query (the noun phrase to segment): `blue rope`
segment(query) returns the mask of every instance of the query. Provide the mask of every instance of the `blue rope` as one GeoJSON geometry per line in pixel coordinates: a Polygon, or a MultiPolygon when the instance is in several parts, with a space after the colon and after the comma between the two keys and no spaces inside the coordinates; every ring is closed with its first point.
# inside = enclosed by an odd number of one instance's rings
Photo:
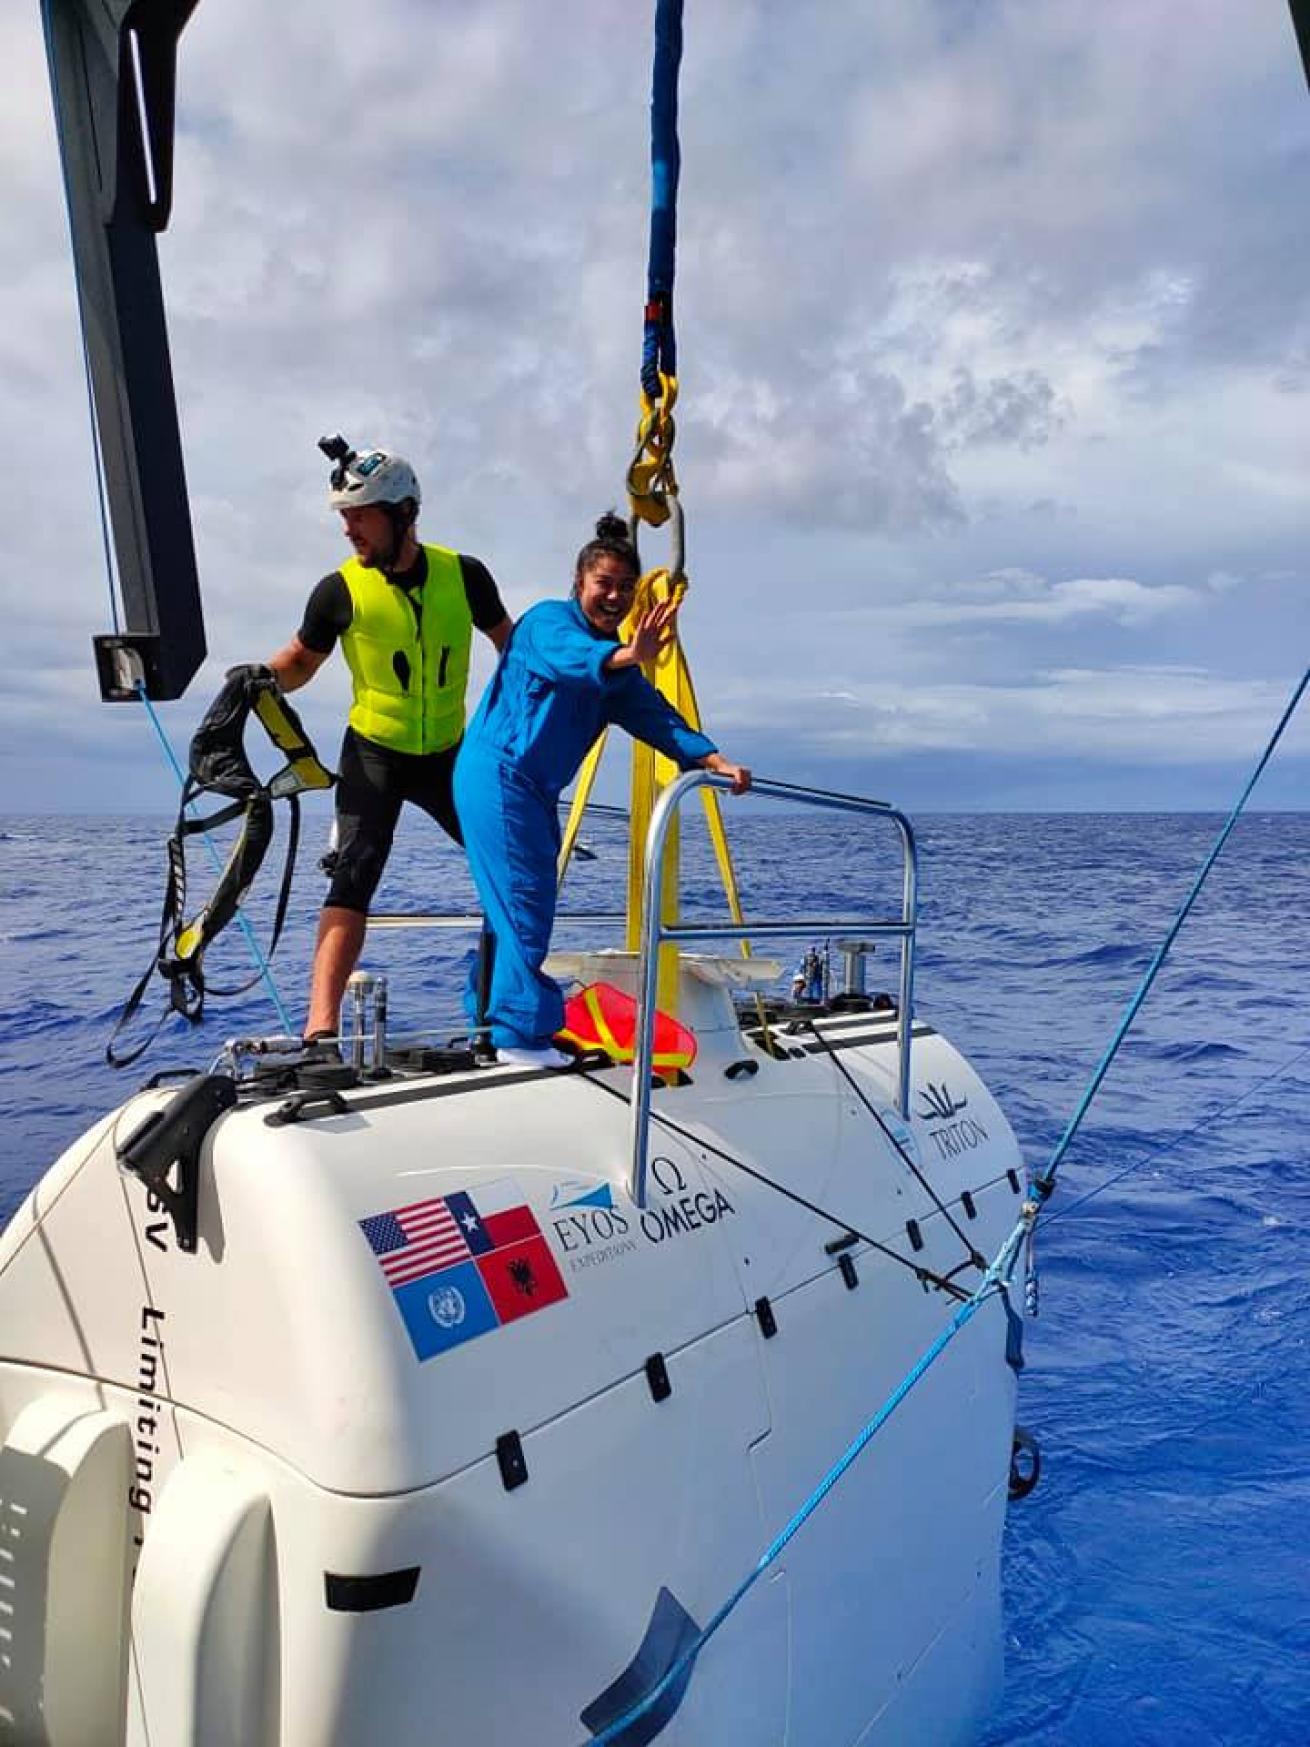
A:
{"type": "Polygon", "coordinates": [[[587,1747],[616,1742],[657,1703],[689,1669],[703,1648],[840,1480],[916,1384],[987,1299],[1008,1287],[1022,1243],[1030,1236],[1043,1201],[1049,1195],[1053,1174],[1205,881],[1310,682],[1309,668],[1296,688],[1274,732],[1169,931],[1153,959],[1090,1084],[1043,1174],[1033,1181],[1039,1199],[1027,1199],[1012,1230],[972,1296],[959,1306],[947,1325],[872,1416],[754,1566],[656,1684],[641,1699],[592,1738],[587,1747]]]}
{"type": "Polygon", "coordinates": [[[676,210],[680,165],[680,149],[678,135],[678,78],[682,52],[682,0],[658,0],[655,24],[655,51],[651,101],[651,210],[647,292],[640,382],[652,400],[659,396],[661,373],[672,377],[677,371],[676,344],[672,308],[676,246],[676,210]]]}
{"type": "MultiPolygon", "coordinates": [[[[114,586],[114,572],[107,507],[103,459],[96,426],[94,392],[86,333],[87,321],[80,276],[74,273],[78,318],[92,440],[93,461],[112,624],[116,634],[120,629],[118,602],[114,586]]],[[[292,1032],[292,1022],[275,983],[270,966],[244,913],[238,909],[236,916],[256,964],[270,994],[284,1030],[292,1032]]],[[[182,788],[187,780],[143,685],[138,681],[137,690],[167,758],[182,788]]],[[[58,110],[59,89],[50,0],[42,0],[42,23],[56,106],[58,110]]],[[[73,248],[71,188],[61,140],[60,158],[71,252],[73,248]]],[[[216,868],[221,871],[223,864],[207,831],[203,839],[216,868]]]]}
{"type": "Polygon", "coordinates": [[[1297,1051],[1277,1068],[1250,1084],[1232,1101],[1212,1106],[1188,1129],[1147,1149],[1073,1201],[1064,1203],[1056,1210],[1045,1216],[1048,1227],[1078,1210],[1124,1178],[1152,1161],[1173,1154],[1202,1132],[1209,1132],[1269,1084],[1281,1079],[1300,1061],[1310,1055],[1310,1045],[1297,1051]]]}
{"type": "MultiPolygon", "coordinates": [[[[292,1021],[279,993],[267,957],[260,946],[249,921],[242,910],[237,908],[236,919],[245,937],[255,963],[273,1001],[284,1031],[291,1035],[293,1030],[292,1021]]],[[[156,711],[142,684],[138,682],[137,691],[166,756],[181,787],[185,788],[186,776],[175,754],[156,711]]],[[[202,836],[215,868],[221,872],[222,861],[209,834],[206,830],[202,836]]]]}
{"type": "Polygon", "coordinates": [[[1057,1168],[1064,1157],[1113,1060],[1216,861],[1310,682],[1310,669],[1306,669],[1294,691],[1281,718],[1166,935],[1149,964],[1079,1102],[1044,1169],[1034,1178],[1032,1187],[1043,1200],[1051,1193],[1057,1168]]]}
{"type": "Polygon", "coordinates": [[[643,1697],[591,1739],[585,1747],[597,1747],[616,1742],[660,1700],[689,1667],[755,1583],[774,1562],[956,1335],[965,1327],[987,1299],[998,1292],[1012,1265],[1025,1229],[1021,1222],[1013,1230],[972,1296],[959,1306],[947,1325],[872,1416],[758,1560],[708,1622],[652,1688],[643,1697]]]}

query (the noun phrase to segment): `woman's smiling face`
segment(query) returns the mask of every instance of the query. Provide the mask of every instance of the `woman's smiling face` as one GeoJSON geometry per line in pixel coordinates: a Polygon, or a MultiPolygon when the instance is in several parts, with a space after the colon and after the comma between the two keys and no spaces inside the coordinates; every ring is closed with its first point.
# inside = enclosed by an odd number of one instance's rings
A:
{"type": "Polygon", "coordinates": [[[578,579],[576,595],[583,614],[594,628],[607,634],[617,636],[620,625],[631,609],[638,579],[631,566],[618,556],[606,553],[595,558],[578,579]]]}

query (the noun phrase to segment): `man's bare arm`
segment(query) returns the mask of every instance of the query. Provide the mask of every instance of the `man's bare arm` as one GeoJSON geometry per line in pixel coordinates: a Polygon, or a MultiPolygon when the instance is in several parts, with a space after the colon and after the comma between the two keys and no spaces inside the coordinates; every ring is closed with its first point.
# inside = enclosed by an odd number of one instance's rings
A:
{"type": "Polygon", "coordinates": [[[306,684],[316,673],[328,658],[327,654],[310,649],[296,634],[286,646],[269,659],[268,664],[284,692],[292,692],[306,684]]]}

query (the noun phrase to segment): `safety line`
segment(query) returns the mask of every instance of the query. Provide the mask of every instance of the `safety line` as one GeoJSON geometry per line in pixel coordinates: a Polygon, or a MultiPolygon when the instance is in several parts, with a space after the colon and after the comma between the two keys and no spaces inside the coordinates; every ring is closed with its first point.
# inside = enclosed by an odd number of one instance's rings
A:
{"type": "Polygon", "coordinates": [[[1044,1201],[1053,1190],[1055,1174],[1168,953],[1191,910],[1213,866],[1237,822],[1256,783],[1265,768],[1310,681],[1309,667],[1296,687],[1272,735],[1168,931],[1145,972],[1062,1135],[1045,1167],[1033,1177],[1032,1188],[1044,1201]]]}
{"type": "Polygon", "coordinates": [[[908,1149],[893,1132],[878,1110],[840,1059],[828,1040],[820,1031],[816,1020],[811,1017],[808,1021],[809,1028],[850,1088],[875,1121],[883,1134],[900,1156],[907,1167],[929,1196],[937,1211],[941,1213],[965,1249],[967,1264],[985,1270],[985,1259],[975,1247],[911,1155],[908,1149]]]}
{"type": "MultiPolygon", "coordinates": [[[[709,1153],[834,1226],[843,1233],[852,1235],[879,1254],[912,1271],[920,1284],[932,1286],[959,1300],[967,1299],[968,1293],[949,1278],[923,1266],[879,1241],[848,1221],[775,1180],[723,1149],[653,1109],[649,1119],[693,1145],[709,1153]]],[[[588,1073],[581,1077],[590,1085],[627,1105],[631,1102],[619,1088],[608,1086],[588,1073]]]]}
{"type": "Polygon", "coordinates": [[[949,1323],[886,1399],[752,1569],[650,1691],[586,1744],[591,1747],[614,1742],[645,1714],[691,1666],[696,1657],[758,1579],[851,1466],[863,1449],[987,1298],[1009,1289],[1016,1260],[1025,1241],[1030,1239],[1053,1182],[1054,1173],[1171,946],[1310,681],[1308,668],[1295,690],[1271,738],[1127,1010],[1091,1082],[1043,1173],[1038,1175],[1010,1233],[973,1294],[954,1313],[949,1323]]]}
{"type": "MultiPolygon", "coordinates": [[[[120,632],[119,602],[116,592],[103,457],[96,423],[94,390],[87,338],[87,320],[80,275],[74,274],[75,288],[91,437],[93,463],[111,620],[115,634],[120,632]]],[[[289,1033],[292,1023],[272,976],[271,969],[244,914],[239,908],[235,916],[245,935],[257,967],[266,984],[282,1024],[289,1033]]],[[[135,687],[182,789],[187,781],[143,685],[139,680],[135,687]]],[[[50,0],[42,0],[42,21],[57,111],[61,102],[50,0]]],[[[60,158],[70,250],[74,252],[71,188],[63,146],[60,142],[60,158]]],[[[203,839],[217,869],[222,870],[222,862],[207,832],[203,839]]]]}
{"type": "Polygon", "coordinates": [[[805,1501],[707,1623],[654,1686],[618,1718],[592,1737],[585,1747],[598,1747],[615,1742],[656,1704],[692,1663],[763,1573],[771,1566],[953,1339],[966,1326],[987,1299],[1007,1289],[1024,1227],[1017,1225],[973,1294],[957,1308],[950,1321],[861,1429],[805,1501]]]}
{"type": "Polygon", "coordinates": [[[1230,1102],[1213,1107],[1202,1115],[1190,1128],[1144,1152],[1081,1196],[1048,1214],[1046,1221],[1048,1226],[1077,1211],[1108,1188],[1154,1159],[1167,1156],[1183,1146],[1205,1128],[1215,1125],[1230,1115],[1265,1086],[1282,1077],[1298,1062],[1310,1054],[1310,1045],[1294,1053],[1278,1068],[1254,1082],[1230,1102]]]}
{"type": "MultiPolygon", "coordinates": [[[[115,587],[103,458],[96,424],[94,390],[87,339],[87,320],[80,275],[74,273],[80,340],[85,377],[93,461],[111,619],[115,635],[120,631],[119,605],[115,587]]],[[[236,916],[285,1029],[291,1031],[291,1021],[276,986],[267,961],[244,914],[238,909],[236,916]]],[[[42,21],[56,107],[60,108],[60,88],[50,0],[42,0],[42,21]]],[[[186,780],[142,683],[138,680],[136,690],[147,711],[168,760],[183,788],[186,780]]],[[[71,188],[63,144],[60,140],[60,159],[70,251],[74,252],[71,188]]],[[[206,846],[220,872],[223,865],[207,833],[203,834],[206,846]]]]}
{"type": "MultiPolygon", "coordinates": [[[[238,907],[234,915],[244,935],[260,975],[265,983],[276,1009],[284,1031],[290,1034],[293,1030],[292,1020],[281,998],[268,960],[257,940],[252,927],[242,909],[238,907]]],[[[184,792],[187,779],[168,739],[158,715],[142,683],[138,680],[136,689],[167,758],[184,792]]],[[[215,867],[221,873],[223,864],[208,831],[202,830],[201,835],[215,867]]]]}

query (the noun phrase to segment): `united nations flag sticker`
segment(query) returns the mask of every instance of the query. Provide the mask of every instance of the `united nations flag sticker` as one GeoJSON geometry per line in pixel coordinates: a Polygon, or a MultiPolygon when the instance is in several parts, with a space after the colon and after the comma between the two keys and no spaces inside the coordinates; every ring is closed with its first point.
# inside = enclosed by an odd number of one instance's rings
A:
{"type": "Polygon", "coordinates": [[[455,1328],[463,1322],[466,1314],[464,1295],[454,1286],[445,1286],[429,1294],[428,1303],[430,1314],[439,1327],[446,1330],[455,1328]]]}

